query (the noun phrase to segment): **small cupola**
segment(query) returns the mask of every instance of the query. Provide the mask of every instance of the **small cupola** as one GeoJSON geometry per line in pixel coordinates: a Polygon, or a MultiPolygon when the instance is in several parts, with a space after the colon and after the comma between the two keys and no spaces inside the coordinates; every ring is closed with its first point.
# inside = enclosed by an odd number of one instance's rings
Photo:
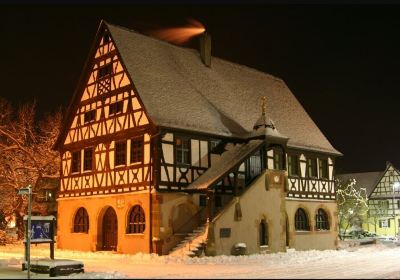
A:
{"type": "Polygon", "coordinates": [[[279,132],[271,118],[267,115],[267,101],[266,97],[262,97],[261,100],[261,109],[262,113],[260,117],[256,122],[253,127],[253,134],[261,136],[262,135],[264,135],[266,139],[270,142],[275,143],[286,144],[289,138],[279,132]]]}

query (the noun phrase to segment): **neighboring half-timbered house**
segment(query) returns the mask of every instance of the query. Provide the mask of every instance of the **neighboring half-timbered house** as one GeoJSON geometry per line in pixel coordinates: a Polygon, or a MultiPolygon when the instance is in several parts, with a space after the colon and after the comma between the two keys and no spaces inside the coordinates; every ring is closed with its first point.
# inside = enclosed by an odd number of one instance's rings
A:
{"type": "MultiPolygon", "coordinates": [[[[56,144],[62,159],[60,189],[58,195],[58,247],[85,250],[114,250],[125,253],[152,252],[160,254],[182,251],[189,236],[195,239],[195,243],[209,255],[234,253],[235,243],[245,243],[249,253],[268,251],[285,251],[287,246],[299,249],[331,249],[336,247],[337,227],[334,175],[335,157],[341,155],[327,140],[282,80],[250,68],[212,57],[209,48],[203,48],[201,58],[197,51],[176,46],[102,21],[98,31],[78,86],[70,104],[62,131],[56,144]]],[[[210,45],[210,39],[205,33],[202,42],[210,45]]]]}
{"type": "Polygon", "coordinates": [[[380,235],[391,236],[395,236],[399,234],[400,226],[400,171],[391,163],[387,162],[385,171],[355,173],[341,174],[337,177],[345,184],[349,179],[355,179],[357,188],[366,188],[368,200],[368,206],[369,208],[367,217],[362,222],[363,229],[380,235]]]}

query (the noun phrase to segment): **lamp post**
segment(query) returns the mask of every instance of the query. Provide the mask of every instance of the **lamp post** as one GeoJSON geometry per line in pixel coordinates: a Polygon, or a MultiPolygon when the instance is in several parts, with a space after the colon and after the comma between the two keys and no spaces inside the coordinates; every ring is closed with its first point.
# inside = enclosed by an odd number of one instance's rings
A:
{"type": "Polygon", "coordinates": [[[394,225],[394,235],[396,238],[396,220],[395,203],[395,190],[399,188],[400,184],[399,182],[394,182],[393,185],[393,209],[394,225]]]}
{"type": "Polygon", "coordinates": [[[21,188],[19,189],[18,194],[19,195],[28,195],[28,214],[27,225],[26,244],[26,253],[25,260],[27,260],[27,276],[29,280],[30,278],[30,251],[31,231],[31,213],[32,207],[31,203],[32,199],[32,189],[31,185],[26,186],[28,187],[21,188]]]}

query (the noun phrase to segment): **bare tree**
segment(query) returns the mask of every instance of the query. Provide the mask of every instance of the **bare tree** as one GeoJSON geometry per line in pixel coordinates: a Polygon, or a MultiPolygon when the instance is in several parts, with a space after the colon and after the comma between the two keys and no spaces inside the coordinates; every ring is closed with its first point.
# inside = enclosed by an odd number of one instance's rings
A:
{"type": "Polygon", "coordinates": [[[10,104],[5,100],[0,98],[0,197],[5,198],[0,200],[0,209],[7,215],[15,215],[17,224],[19,231],[18,233],[21,237],[23,228],[22,217],[26,208],[26,203],[25,198],[17,195],[17,190],[29,184],[33,186],[33,190],[35,190],[35,185],[39,178],[57,178],[59,175],[59,157],[58,152],[51,150],[59,131],[62,115],[60,110],[54,114],[48,114],[40,121],[35,121],[36,103],[34,102],[21,105],[18,110],[14,110],[10,104]]]}
{"type": "Polygon", "coordinates": [[[338,235],[342,241],[349,227],[357,222],[362,222],[365,218],[368,212],[368,200],[365,188],[360,188],[356,187],[356,179],[352,179],[344,183],[337,179],[337,202],[338,212],[339,228],[342,233],[338,235]]]}

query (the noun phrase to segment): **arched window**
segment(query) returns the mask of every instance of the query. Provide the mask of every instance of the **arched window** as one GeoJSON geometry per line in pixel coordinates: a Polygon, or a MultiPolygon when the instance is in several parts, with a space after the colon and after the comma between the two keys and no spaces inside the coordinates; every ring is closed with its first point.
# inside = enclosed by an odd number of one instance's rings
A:
{"type": "Polygon", "coordinates": [[[128,219],[128,226],[127,233],[143,233],[145,229],[145,216],[143,208],[139,205],[134,205],[136,206],[133,206],[129,214],[128,219]]]}
{"type": "Polygon", "coordinates": [[[79,208],[75,215],[74,220],[74,232],[79,233],[88,233],[89,225],[89,219],[88,214],[85,208],[81,207],[82,208],[79,208]]]}
{"type": "Polygon", "coordinates": [[[324,210],[320,208],[317,213],[316,216],[316,229],[319,230],[329,230],[329,222],[327,214],[324,210]]]}
{"type": "Polygon", "coordinates": [[[267,224],[264,219],[262,220],[261,221],[259,226],[260,242],[260,246],[267,245],[268,245],[268,228],[267,224]]]}
{"type": "Polygon", "coordinates": [[[303,208],[300,208],[296,211],[295,216],[295,229],[298,230],[308,231],[309,229],[309,225],[306,213],[303,208]]]}

